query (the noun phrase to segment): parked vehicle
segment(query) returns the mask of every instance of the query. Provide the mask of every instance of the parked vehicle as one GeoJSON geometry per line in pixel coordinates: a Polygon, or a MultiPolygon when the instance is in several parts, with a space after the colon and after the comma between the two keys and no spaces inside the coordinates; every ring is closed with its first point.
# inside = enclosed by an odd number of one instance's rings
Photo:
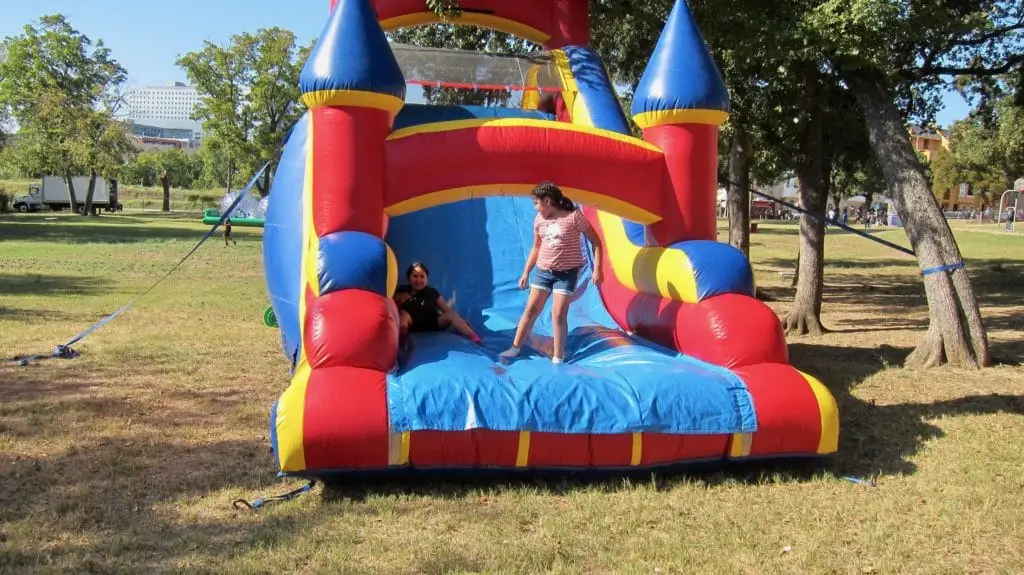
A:
{"type": "MultiPolygon", "coordinates": [[[[40,185],[34,184],[29,187],[29,194],[15,197],[12,202],[13,209],[23,213],[37,211],[44,208],[57,211],[71,208],[70,194],[65,178],[57,176],[45,176],[40,185]]],[[[118,201],[118,180],[97,178],[92,203],[94,213],[100,210],[109,212],[122,211],[123,207],[118,201]]],[[[90,176],[73,176],[72,180],[78,205],[78,212],[84,214],[85,210],[85,199],[88,192],[90,176]]]]}

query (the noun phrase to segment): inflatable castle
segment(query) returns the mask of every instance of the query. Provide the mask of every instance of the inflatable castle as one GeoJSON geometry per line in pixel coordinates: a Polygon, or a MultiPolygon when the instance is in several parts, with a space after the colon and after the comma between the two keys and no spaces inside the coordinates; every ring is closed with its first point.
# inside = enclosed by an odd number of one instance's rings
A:
{"type": "Polygon", "coordinates": [[[729,113],[728,94],[685,0],[677,0],[632,101],[632,115],[644,138],[634,138],[601,58],[588,47],[588,0],[464,0],[455,24],[477,25],[512,33],[543,46],[545,51],[519,56],[419,49],[389,43],[385,31],[439,21],[422,0],[335,0],[330,18],[301,75],[302,98],[309,111],[291,131],[270,196],[263,244],[269,295],[293,371],[290,384],[271,409],[271,443],[282,476],[320,478],[349,474],[415,473],[430,470],[621,470],[657,468],[698,462],[829,456],[838,449],[838,414],[835,400],[822,383],[790,365],[780,320],[756,298],[752,268],[742,253],[716,239],[717,132],[729,113]],[[603,241],[603,282],[596,286],[585,269],[571,305],[565,364],[551,363],[550,301],[521,357],[505,365],[496,357],[511,341],[528,294],[516,285],[533,240],[531,189],[551,179],[579,204],[603,241]],[[412,354],[398,364],[398,312],[391,297],[407,264],[426,261],[431,283],[484,338],[482,347],[451,333],[416,334],[412,354]],[[436,106],[406,103],[406,86],[434,81],[429,74],[447,74],[444,81],[474,87],[486,82],[510,84],[509,69],[521,75],[522,102],[510,107],[436,106]]]}

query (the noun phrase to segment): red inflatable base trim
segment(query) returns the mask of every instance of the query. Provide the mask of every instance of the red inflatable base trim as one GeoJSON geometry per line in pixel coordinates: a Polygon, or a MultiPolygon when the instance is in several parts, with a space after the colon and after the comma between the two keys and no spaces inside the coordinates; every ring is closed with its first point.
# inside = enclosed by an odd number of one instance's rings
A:
{"type": "Polygon", "coordinates": [[[304,405],[303,426],[303,446],[307,470],[348,468],[359,469],[387,467],[389,440],[386,394],[386,375],[382,371],[349,367],[327,367],[313,370],[308,381],[304,405]]]}
{"type": "MultiPolygon", "coordinates": [[[[817,400],[807,380],[791,366],[765,363],[736,370],[750,391],[758,418],[758,431],[749,436],[749,450],[735,457],[730,454],[736,435],[691,435],[642,433],[638,442],[634,434],[588,434],[528,433],[482,430],[457,432],[415,431],[408,433],[408,458],[397,467],[466,469],[481,468],[556,469],[640,468],[750,457],[816,456],[822,431],[817,400]]],[[[314,370],[307,389],[304,434],[307,474],[323,471],[395,469],[388,466],[392,438],[387,430],[386,375],[378,371],[345,367],[314,370]]]]}

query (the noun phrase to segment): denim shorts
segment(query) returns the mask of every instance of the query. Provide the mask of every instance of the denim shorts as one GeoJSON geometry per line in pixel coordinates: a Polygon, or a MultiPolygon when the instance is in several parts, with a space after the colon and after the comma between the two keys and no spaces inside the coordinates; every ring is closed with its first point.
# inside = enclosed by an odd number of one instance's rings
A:
{"type": "Polygon", "coordinates": [[[531,283],[531,287],[548,292],[552,291],[559,294],[572,295],[576,287],[580,270],[579,268],[575,268],[566,270],[545,270],[537,268],[534,273],[531,283]]]}

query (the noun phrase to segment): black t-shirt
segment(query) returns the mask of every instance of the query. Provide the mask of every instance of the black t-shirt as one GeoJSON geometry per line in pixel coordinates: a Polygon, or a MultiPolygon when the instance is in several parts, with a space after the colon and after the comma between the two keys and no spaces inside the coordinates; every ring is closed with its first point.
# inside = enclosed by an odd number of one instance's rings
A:
{"type": "Polygon", "coordinates": [[[408,313],[415,319],[421,318],[428,319],[434,318],[440,314],[440,310],[438,306],[438,301],[440,294],[437,290],[432,287],[428,286],[421,290],[415,292],[407,285],[397,287],[396,294],[401,294],[406,293],[410,295],[399,307],[408,313]]]}

